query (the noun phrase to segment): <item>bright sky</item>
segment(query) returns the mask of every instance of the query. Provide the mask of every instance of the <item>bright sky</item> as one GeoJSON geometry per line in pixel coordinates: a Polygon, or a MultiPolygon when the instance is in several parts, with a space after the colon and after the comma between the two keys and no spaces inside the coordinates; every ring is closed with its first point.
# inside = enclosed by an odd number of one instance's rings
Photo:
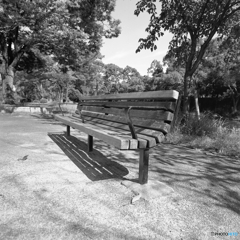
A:
{"type": "Polygon", "coordinates": [[[144,38],[147,34],[144,29],[148,26],[150,15],[147,13],[142,13],[137,17],[134,13],[138,0],[116,0],[116,4],[115,11],[112,15],[115,19],[119,19],[121,22],[121,33],[118,38],[105,39],[101,52],[105,57],[101,60],[105,63],[113,63],[123,68],[129,66],[135,68],[139,71],[141,75],[147,75],[147,70],[150,66],[152,61],[156,59],[157,60],[162,61],[162,60],[168,49],[168,44],[171,39],[171,34],[165,33],[163,37],[161,37],[157,43],[157,50],[151,52],[151,50],[143,50],[139,53],[135,53],[136,50],[139,44],[138,43],[139,38],[144,38]]]}

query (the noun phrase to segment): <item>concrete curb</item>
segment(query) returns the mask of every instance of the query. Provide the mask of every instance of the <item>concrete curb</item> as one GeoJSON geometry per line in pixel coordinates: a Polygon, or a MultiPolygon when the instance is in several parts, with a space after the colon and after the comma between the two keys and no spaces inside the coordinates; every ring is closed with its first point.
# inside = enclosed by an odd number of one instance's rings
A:
{"type": "MultiPolygon", "coordinates": [[[[37,113],[43,113],[48,114],[52,112],[45,108],[41,108],[40,106],[23,106],[5,105],[0,105],[0,113],[10,113],[8,114],[17,113],[30,113],[28,114],[37,113]]],[[[62,103],[61,106],[62,110],[68,112],[73,113],[75,112],[77,108],[77,104],[71,103],[62,103]]]]}

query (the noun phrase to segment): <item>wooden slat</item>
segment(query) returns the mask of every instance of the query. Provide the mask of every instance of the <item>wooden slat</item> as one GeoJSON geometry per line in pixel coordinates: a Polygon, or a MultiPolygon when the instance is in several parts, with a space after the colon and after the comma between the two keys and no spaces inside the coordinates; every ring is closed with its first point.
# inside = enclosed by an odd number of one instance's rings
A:
{"type": "MultiPolygon", "coordinates": [[[[170,131],[170,125],[166,123],[162,123],[161,126],[161,131],[157,130],[142,128],[135,126],[135,130],[137,134],[137,136],[142,137],[142,135],[147,136],[153,138],[154,136],[156,143],[160,143],[165,139],[165,135],[163,135],[170,131]]],[[[118,128],[122,129],[120,130],[125,130],[129,131],[129,129],[128,125],[120,123],[114,122],[106,121],[99,119],[95,119],[91,121],[93,121],[96,123],[101,123],[107,126],[112,126],[118,128]]],[[[149,143],[146,145],[146,143],[141,143],[141,148],[142,148],[147,145],[152,147],[154,145],[150,145],[153,143],[149,143]]],[[[144,138],[140,139],[143,140],[144,138]]]]}
{"type": "MultiPolygon", "coordinates": [[[[131,109],[130,112],[130,117],[144,118],[147,119],[153,119],[161,121],[161,120],[166,121],[172,121],[174,115],[171,112],[162,110],[137,110],[131,109]]],[[[83,115],[86,111],[88,112],[92,112],[105,113],[122,116],[126,116],[125,115],[124,109],[114,108],[106,108],[91,106],[84,106],[81,112],[83,115]]]]}
{"type": "MultiPolygon", "coordinates": [[[[136,128],[136,131],[137,135],[141,136],[139,134],[149,137],[154,138],[156,142],[157,143],[155,144],[160,143],[165,139],[165,135],[161,132],[153,130],[141,128],[136,128]]],[[[150,143],[148,146],[150,147],[150,143]]]]}
{"type": "MultiPolygon", "coordinates": [[[[142,119],[132,118],[132,123],[133,121],[134,126],[155,130],[163,132],[164,134],[168,133],[168,124],[167,126],[164,122],[152,120],[151,119],[149,120],[142,119]]],[[[84,118],[89,117],[93,118],[92,119],[96,118],[105,120],[113,122],[124,123],[122,124],[127,124],[125,118],[120,116],[116,116],[100,114],[96,113],[84,112],[83,114],[84,118]]],[[[169,126],[170,128],[170,125],[169,126]]]]}
{"type": "Polygon", "coordinates": [[[78,107],[79,110],[81,110],[83,106],[93,106],[106,107],[123,108],[131,106],[134,108],[143,109],[165,110],[172,111],[173,113],[176,107],[176,102],[167,102],[149,101],[151,102],[143,101],[87,101],[85,102],[79,102],[78,107]]]}
{"type": "Polygon", "coordinates": [[[137,140],[129,138],[130,137],[119,133],[118,133],[106,130],[107,129],[101,129],[91,124],[84,123],[84,124],[80,122],[69,117],[64,117],[56,115],[55,114],[55,119],[60,121],[67,125],[84,132],[87,134],[100,139],[109,144],[114,146],[119,149],[124,150],[125,148],[125,150],[129,149],[130,141],[137,141],[137,140]]]}
{"type": "MultiPolygon", "coordinates": [[[[138,148],[144,148],[148,147],[150,148],[156,146],[156,144],[162,142],[164,135],[160,132],[155,131],[136,127],[135,129],[136,129],[138,137],[138,148]]],[[[94,124],[94,125],[104,129],[108,129],[112,131],[117,131],[115,132],[123,133],[127,135],[131,138],[131,133],[130,133],[128,125],[126,124],[114,122],[104,120],[95,118],[85,117],[85,122],[90,124],[94,124]]],[[[135,142],[133,143],[129,143],[135,147],[130,146],[130,149],[136,149],[135,146],[135,142]]],[[[79,118],[74,117],[72,121],[79,121],[79,118]]]]}
{"type": "MultiPolygon", "coordinates": [[[[170,128],[170,125],[166,123],[160,123],[161,129],[165,130],[163,132],[161,130],[161,132],[149,129],[139,128],[140,127],[135,127],[136,131],[136,133],[140,133],[146,135],[146,136],[155,137],[157,143],[161,143],[165,138],[164,134],[162,133],[164,132],[165,134],[169,132],[170,128]]],[[[96,121],[102,122],[105,125],[109,125],[109,124],[120,129],[127,130],[129,130],[129,127],[125,124],[114,122],[105,121],[100,119],[96,119],[96,121]]],[[[73,114],[73,117],[79,120],[80,119],[81,121],[80,115],[78,114],[73,114]]]]}
{"type": "Polygon", "coordinates": [[[80,114],[76,113],[74,113],[74,115],[73,113],[71,117],[75,119],[76,120],[81,120],[80,114]]]}
{"type": "MultiPolygon", "coordinates": [[[[92,124],[100,128],[110,130],[114,132],[121,133],[129,137],[130,138],[132,138],[128,125],[114,122],[104,121],[106,120],[86,118],[86,123],[92,124]]],[[[152,147],[156,146],[156,144],[157,140],[155,136],[146,135],[142,134],[139,130],[138,138],[137,142],[138,140],[137,148],[141,148],[152,147]]],[[[131,144],[130,149],[136,149],[135,146],[135,142],[131,143],[129,144],[131,144]]]]}
{"type": "MultiPolygon", "coordinates": [[[[140,128],[135,126],[136,133],[139,133],[144,134],[151,137],[155,137],[157,143],[161,143],[165,138],[164,134],[168,133],[170,130],[170,125],[166,123],[160,123],[161,129],[164,131],[161,131],[161,132],[149,129],[140,128]]],[[[111,124],[121,129],[127,130],[130,128],[125,124],[114,122],[109,122],[108,120],[108,123],[104,122],[104,120],[98,119],[95,120],[99,121],[103,121],[105,125],[107,125],[111,124]]],[[[80,115],[78,114],[74,114],[73,116],[79,120],[80,119],[80,115]]]]}
{"type": "Polygon", "coordinates": [[[124,99],[152,99],[171,100],[177,100],[178,98],[179,93],[177,91],[173,90],[166,90],[162,91],[158,91],[142,92],[127,93],[117,94],[109,94],[94,96],[82,96],[79,101],[84,100],[100,100],[107,99],[105,100],[124,99]]]}
{"type": "MultiPolygon", "coordinates": [[[[161,132],[154,130],[136,127],[135,126],[135,130],[139,139],[139,148],[143,148],[149,146],[147,147],[152,147],[156,145],[157,143],[161,143],[165,138],[164,134],[161,132]]],[[[85,118],[86,122],[87,122],[98,125],[103,128],[110,128],[112,127],[116,129],[112,131],[115,131],[119,130],[122,131],[128,131],[129,133],[129,129],[128,125],[122,123],[112,122],[101,119],[91,118],[87,117],[85,118]]],[[[170,125],[168,124],[164,124],[167,125],[161,128],[167,128],[167,132],[170,128],[170,125]]]]}

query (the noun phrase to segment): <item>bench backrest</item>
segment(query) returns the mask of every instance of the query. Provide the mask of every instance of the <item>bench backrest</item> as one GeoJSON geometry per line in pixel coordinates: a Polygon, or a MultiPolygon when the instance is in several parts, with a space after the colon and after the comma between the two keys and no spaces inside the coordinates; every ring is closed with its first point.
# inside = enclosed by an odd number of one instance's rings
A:
{"type": "Polygon", "coordinates": [[[114,125],[121,127],[117,124],[125,124],[128,128],[129,126],[133,136],[135,138],[135,129],[131,129],[131,125],[138,129],[148,129],[152,134],[154,130],[166,134],[170,131],[174,116],[177,106],[177,102],[179,94],[176,90],[166,90],[164,91],[140,92],[117,94],[110,94],[94,96],[82,96],[78,104],[78,110],[83,121],[91,121],[99,124],[109,122],[110,126],[114,125]]]}

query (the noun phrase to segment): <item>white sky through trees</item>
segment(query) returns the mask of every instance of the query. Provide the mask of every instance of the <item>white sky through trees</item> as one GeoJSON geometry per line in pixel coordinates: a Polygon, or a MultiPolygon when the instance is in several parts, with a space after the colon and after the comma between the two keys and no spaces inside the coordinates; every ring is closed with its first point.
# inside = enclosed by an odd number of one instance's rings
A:
{"type": "Polygon", "coordinates": [[[171,33],[165,33],[165,35],[158,40],[157,45],[157,50],[152,52],[149,50],[143,50],[139,53],[135,53],[136,50],[139,44],[138,42],[139,38],[142,38],[146,36],[145,28],[148,26],[150,15],[147,13],[142,13],[137,17],[134,13],[138,0],[117,0],[116,3],[115,12],[111,15],[115,18],[121,20],[121,33],[119,37],[110,39],[104,39],[104,43],[101,49],[101,53],[106,57],[102,58],[104,63],[113,63],[123,68],[127,66],[127,65],[137,69],[141,75],[147,75],[147,70],[150,66],[152,61],[156,59],[161,61],[168,49],[168,44],[172,37],[171,33]]]}

